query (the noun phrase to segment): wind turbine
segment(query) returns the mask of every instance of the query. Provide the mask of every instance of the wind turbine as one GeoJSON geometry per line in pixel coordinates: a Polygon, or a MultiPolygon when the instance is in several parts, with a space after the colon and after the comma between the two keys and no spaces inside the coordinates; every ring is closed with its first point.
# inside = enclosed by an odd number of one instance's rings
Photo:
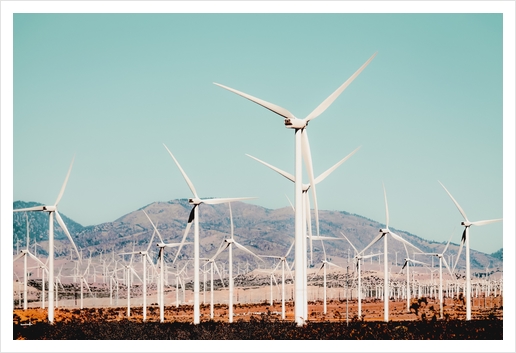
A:
{"type": "MultiPolygon", "coordinates": [[[[327,266],[332,266],[340,268],[343,268],[327,260],[324,244],[322,239],[321,241],[323,249],[324,257],[322,264],[318,271],[317,271],[313,277],[314,277],[319,273],[322,268],[323,270],[323,314],[326,315],[327,311],[327,266]]],[[[333,239],[336,240],[341,240],[343,239],[337,238],[333,239]]]]}
{"type": "Polygon", "coordinates": [[[66,226],[57,209],[57,207],[64,193],[68,179],[70,175],[75,157],[73,157],[67,175],[56,200],[53,205],[29,207],[30,208],[16,209],[12,212],[24,212],[31,211],[48,212],[49,216],[49,248],[48,252],[49,264],[48,268],[49,272],[49,276],[48,283],[49,287],[48,300],[49,304],[48,309],[48,320],[52,325],[54,321],[54,294],[53,290],[54,286],[54,216],[72,244],[78,256],[80,256],[76,246],[66,226]]]}
{"type": "Polygon", "coordinates": [[[127,293],[127,317],[130,317],[130,294],[132,285],[132,281],[131,279],[133,273],[143,284],[143,280],[139,277],[134,268],[132,265],[134,254],[135,253],[134,248],[134,243],[133,245],[133,250],[132,252],[120,253],[117,255],[123,256],[129,254],[131,254],[131,258],[129,264],[125,263],[121,269],[121,270],[125,270],[126,281],[127,293]]]}
{"type": "Polygon", "coordinates": [[[27,265],[27,256],[31,257],[44,266],[42,262],[35,256],[30,252],[29,247],[29,225],[28,216],[26,212],[26,249],[22,249],[18,255],[13,258],[13,263],[22,257],[24,258],[24,274],[23,279],[24,283],[23,288],[23,310],[27,310],[27,270],[28,272],[27,265]]]}
{"type": "Polygon", "coordinates": [[[286,316],[285,311],[285,265],[289,271],[290,272],[291,272],[286,259],[290,253],[294,245],[294,241],[284,256],[260,255],[260,257],[274,258],[280,260],[272,272],[273,273],[277,270],[280,264],[282,265],[282,286],[281,290],[282,294],[282,320],[285,320],[286,316]]]}
{"type": "MultiPolygon", "coordinates": [[[[312,184],[303,184],[302,187],[304,208],[306,216],[307,225],[309,230],[310,250],[310,262],[312,262],[312,240],[311,231],[310,204],[308,196],[308,191],[312,184]]],[[[313,180],[315,186],[322,181],[360,149],[360,146],[353,151],[334,165],[321,174],[313,180]]],[[[295,183],[295,177],[291,174],[284,171],[261,160],[248,154],[245,154],[249,157],[261,163],[266,166],[275,171],[289,180],[295,183]]],[[[319,235],[319,228],[317,224],[317,235],[319,235]]],[[[295,212],[295,207],[292,206],[294,210],[295,212]]],[[[315,219],[318,219],[317,214],[315,219]]]]}
{"type": "MultiPolygon", "coordinates": [[[[295,258],[297,264],[304,264],[303,260],[306,255],[303,244],[305,241],[303,234],[302,181],[302,158],[304,159],[312,188],[316,218],[316,226],[318,229],[318,212],[316,194],[310,150],[306,128],[309,122],[317,117],[325,111],[333,102],[362,71],[372,60],[376,56],[376,52],[347,80],[304,119],[296,118],[291,112],[277,105],[268,102],[231,88],[217,83],[213,84],[228,90],[264,107],[269,110],[283,117],[286,128],[294,129],[295,133],[295,225],[295,258]]],[[[306,276],[306,267],[301,271],[296,271],[295,275],[296,277],[295,284],[296,288],[295,305],[295,319],[298,326],[303,326],[306,319],[303,313],[307,305],[307,300],[305,291],[307,279],[306,276]]]]}
{"type": "Polygon", "coordinates": [[[384,242],[384,287],[383,285],[384,293],[383,295],[384,299],[384,321],[388,323],[389,317],[389,283],[388,260],[388,253],[387,238],[387,234],[390,234],[394,239],[412,247],[422,253],[421,250],[390,230],[389,227],[389,215],[388,206],[385,187],[382,182],[383,187],[385,204],[386,214],[386,229],[381,228],[378,235],[374,238],[372,242],[361,251],[361,255],[363,253],[378,241],[383,238],[384,242]]]}
{"type": "Polygon", "coordinates": [[[466,244],[466,311],[466,320],[471,320],[471,283],[470,260],[469,231],[469,227],[473,225],[480,226],[496,222],[502,221],[502,219],[497,219],[477,221],[473,222],[469,221],[466,214],[458,203],[440,181],[439,182],[450,197],[460,212],[464,219],[461,223],[465,228],[462,236],[458,254],[457,255],[455,265],[452,267],[454,272],[459,259],[464,243],[466,244]]]}
{"type": "Polygon", "coordinates": [[[439,259],[439,289],[440,311],[440,316],[441,320],[444,317],[443,312],[443,284],[442,265],[443,261],[451,276],[453,277],[453,275],[444,256],[444,254],[448,248],[449,244],[450,244],[451,238],[450,239],[441,253],[425,253],[421,254],[424,255],[437,256],[439,259]]]}
{"type": "MultiPolygon", "coordinates": [[[[194,221],[194,318],[193,323],[196,324],[200,323],[200,310],[199,285],[200,281],[199,276],[199,255],[200,251],[199,238],[199,225],[198,206],[203,203],[211,205],[243,200],[254,199],[252,198],[224,198],[200,199],[193,184],[188,177],[176,159],[166,145],[163,144],[176,164],[193,194],[195,196],[189,199],[189,203],[193,206],[192,210],[189,215],[188,224],[181,243],[184,243],[186,237],[193,221],[194,221]]],[[[179,246],[178,253],[181,249],[182,245],[179,246]]]]}
{"type": "Polygon", "coordinates": [[[404,260],[404,263],[401,269],[401,271],[406,267],[407,267],[406,276],[406,308],[407,312],[410,312],[410,301],[411,297],[410,290],[410,263],[426,265],[428,264],[410,258],[408,250],[405,244],[403,244],[405,248],[407,256],[404,260]]]}
{"type": "MultiPolygon", "coordinates": [[[[146,212],[142,210],[152,225],[156,234],[158,234],[160,241],[157,245],[159,248],[158,262],[160,263],[160,276],[158,288],[158,295],[160,307],[160,322],[164,322],[164,272],[165,268],[164,259],[164,247],[179,247],[178,252],[177,250],[176,259],[182,246],[186,244],[192,244],[183,242],[179,243],[167,243],[169,244],[164,243],[163,239],[160,233],[146,212]]],[[[189,228],[187,225],[187,231],[189,228]]]]}
{"type": "Polygon", "coordinates": [[[221,249],[224,244],[224,240],[219,247],[219,248],[215,254],[215,255],[208,259],[202,258],[202,260],[206,260],[205,266],[210,263],[210,319],[214,319],[214,267],[216,268],[215,269],[219,275],[222,285],[224,288],[224,283],[223,278],[215,261],[216,257],[221,253],[221,249]]]}
{"type": "MultiPolygon", "coordinates": [[[[149,257],[149,250],[152,244],[152,242],[156,233],[155,229],[152,234],[151,239],[146,249],[141,251],[134,251],[126,254],[140,254],[142,259],[143,267],[143,281],[142,279],[143,285],[143,321],[146,321],[147,313],[147,301],[146,303],[147,295],[147,270],[146,265],[148,261],[156,273],[156,269],[152,261],[149,257]]],[[[146,211],[142,210],[144,213],[146,211]]]]}
{"type": "Polygon", "coordinates": [[[362,317],[361,312],[362,314],[361,301],[362,292],[361,275],[361,261],[375,256],[379,256],[380,254],[378,253],[366,255],[361,255],[361,254],[351,242],[344,234],[342,231],[341,234],[350,244],[353,248],[355,253],[354,259],[355,258],[356,265],[358,277],[358,288],[357,292],[358,312],[358,318],[362,317]]]}
{"type": "Polygon", "coordinates": [[[263,262],[263,261],[260,257],[249,250],[242,245],[235,241],[234,236],[234,231],[233,220],[232,215],[231,202],[228,203],[229,207],[230,217],[231,230],[230,239],[224,239],[224,244],[215,255],[214,258],[215,258],[223,251],[228,247],[229,255],[228,275],[229,279],[229,323],[233,323],[233,294],[234,290],[233,277],[233,266],[232,245],[234,245],[239,249],[248,253],[252,255],[258,259],[263,262]]]}

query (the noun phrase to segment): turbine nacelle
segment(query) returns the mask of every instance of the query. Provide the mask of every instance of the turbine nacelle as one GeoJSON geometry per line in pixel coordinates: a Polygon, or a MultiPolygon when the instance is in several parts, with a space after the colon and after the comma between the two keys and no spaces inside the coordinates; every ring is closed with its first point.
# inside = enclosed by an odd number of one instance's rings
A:
{"type": "Polygon", "coordinates": [[[43,206],[43,211],[51,212],[55,212],[57,209],[58,208],[54,205],[55,206],[43,206]]]}
{"type": "Polygon", "coordinates": [[[189,198],[188,200],[189,204],[194,205],[198,205],[202,203],[202,200],[198,198],[189,198]]]}
{"type": "Polygon", "coordinates": [[[466,227],[470,227],[472,224],[471,222],[467,221],[462,221],[461,224],[462,225],[466,227]]]}
{"type": "Polygon", "coordinates": [[[389,233],[389,230],[387,229],[379,229],[379,232],[383,234],[385,234],[389,233]]]}
{"type": "Polygon", "coordinates": [[[302,129],[306,127],[308,125],[308,121],[304,119],[299,119],[294,117],[293,119],[291,118],[286,118],[284,119],[285,127],[293,129],[302,129]]]}

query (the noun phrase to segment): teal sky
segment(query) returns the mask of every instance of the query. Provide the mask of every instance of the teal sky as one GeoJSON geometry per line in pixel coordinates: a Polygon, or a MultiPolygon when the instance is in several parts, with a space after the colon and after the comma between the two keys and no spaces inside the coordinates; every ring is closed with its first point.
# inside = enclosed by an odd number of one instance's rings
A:
{"type": "MultiPolygon", "coordinates": [[[[5,137],[10,131],[2,127],[2,153],[12,147],[12,185],[2,185],[3,199],[12,187],[12,199],[54,204],[73,156],[76,160],[59,210],[84,226],[112,221],[152,202],[191,197],[190,191],[162,144],[166,144],[177,158],[202,197],[259,197],[251,202],[271,209],[289,206],[285,194],[293,201],[293,184],[244,155],[248,153],[293,174],[294,170],[294,132],[285,128],[281,117],[247,100],[214,85],[215,81],[284,107],[303,119],[377,51],[375,59],[323,114],[308,126],[315,176],[321,173],[359,146],[359,151],[317,187],[319,209],[340,210],[385,222],[382,181],[385,185],[389,203],[390,227],[407,231],[429,240],[460,242],[462,217],[437,180],[447,187],[472,221],[505,217],[504,222],[471,229],[471,248],[488,253],[514,245],[514,231],[504,239],[504,228],[514,227],[514,113],[503,116],[504,50],[511,52],[514,61],[514,43],[504,48],[503,33],[503,13],[317,14],[70,14],[14,13],[13,18],[13,87],[12,146],[5,137]]],[[[510,89],[514,90],[514,77],[510,76],[510,89]]]]}
{"type": "MultiPolygon", "coordinates": [[[[291,183],[245,156],[245,152],[293,173],[294,138],[280,117],[211,83],[216,81],[285,107],[302,119],[377,51],[377,57],[324,114],[309,124],[308,128],[316,176],[359,146],[361,150],[317,187],[320,209],[342,210],[385,222],[382,181],[386,184],[392,226],[437,241],[447,240],[462,217],[437,181],[444,183],[472,220],[502,218],[502,14],[31,14],[14,14],[14,108],[13,131],[14,165],[14,200],[54,203],[73,155],[77,158],[59,210],[85,226],[110,221],[151,202],[190,197],[190,191],[162,144],[169,146],[202,196],[232,197],[249,196],[260,198],[252,202],[272,209],[289,205],[285,194],[294,199],[291,183]]],[[[471,247],[491,253],[502,247],[502,223],[472,230],[471,247]]],[[[453,240],[459,243],[461,231],[457,226],[453,240]]]]}

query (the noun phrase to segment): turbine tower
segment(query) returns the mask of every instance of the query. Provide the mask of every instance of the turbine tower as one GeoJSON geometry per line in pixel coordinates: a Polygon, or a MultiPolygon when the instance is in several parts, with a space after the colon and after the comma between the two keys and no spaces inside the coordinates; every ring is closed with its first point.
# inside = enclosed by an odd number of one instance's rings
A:
{"type": "Polygon", "coordinates": [[[454,272],[460,256],[464,243],[466,244],[466,311],[466,320],[471,320],[471,283],[470,260],[469,231],[469,227],[473,225],[480,226],[496,222],[502,221],[502,219],[497,219],[478,221],[473,222],[469,221],[465,213],[461,207],[448,190],[444,186],[439,180],[439,182],[450,197],[460,212],[464,219],[461,223],[465,228],[461,238],[461,242],[454,266],[453,267],[453,272],[454,272]]]}
{"type": "Polygon", "coordinates": [[[49,274],[48,283],[49,288],[48,297],[48,320],[52,325],[54,321],[54,309],[55,305],[54,300],[54,214],[58,223],[61,227],[72,244],[79,258],[79,262],[81,259],[78,250],[66,226],[57,209],[58,204],[63,196],[73,165],[75,156],[73,157],[67,174],[57,198],[53,205],[29,207],[30,208],[16,209],[12,212],[26,212],[31,211],[44,212],[48,212],[49,216],[49,243],[48,256],[49,260],[48,267],[49,274]]]}
{"type": "MultiPolygon", "coordinates": [[[[191,226],[192,221],[194,221],[194,320],[194,324],[200,324],[200,304],[199,289],[200,285],[199,272],[200,268],[199,263],[200,258],[199,231],[199,225],[198,206],[203,203],[211,205],[243,200],[254,199],[249,197],[245,198],[224,198],[200,199],[193,184],[188,177],[176,159],[166,145],[164,146],[176,164],[193,194],[195,196],[189,199],[189,202],[193,207],[189,217],[188,224],[181,243],[184,243],[186,237],[191,226]]],[[[182,246],[181,244],[176,255],[180,252],[182,246]]]]}
{"type": "MultiPolygon", "coordinates": [[[[306,128],[309,122],[322,114],[362,71],[372,60],[376,56],[376,52],[347,80],[304,119],[297,118],[289,111],[277,105],[265,101],[234,89],[217,83],[213,84],[228,90],[268,109],[284,118],[285,127],[295,131],[295,239],[295,262],[300,265],[303,264],[306,256],[303,243],[305,240],[303,234],[303,198],[302,193],[303,189],[302,180],[302,159],[304,159],[312,189],[316,219],[316,226],[318,229],[318,210],[310,150],[306,128]]],[[[306,274],[306,267],[299,266],[301,271],[296,270],[295,275],[295,320],[298,326],[303,326],[307,318],[303,314],[307,305],[306,288],[307,279],[306,274]]]]}

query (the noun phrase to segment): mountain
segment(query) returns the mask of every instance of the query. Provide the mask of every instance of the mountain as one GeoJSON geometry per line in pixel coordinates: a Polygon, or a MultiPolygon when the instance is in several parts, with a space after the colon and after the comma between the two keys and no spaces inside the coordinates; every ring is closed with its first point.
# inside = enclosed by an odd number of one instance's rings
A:
{"type": "MultiPolygon", "coordinates": [[[[153,233],[152,226],[142,211],[145,210],[156,225],[165,242],[181,242],[191,208],[186,198],[164,202],[155,202],[123,216],[114,221],[92,226],[84,227],[63,215],[62,216],[77,246],[85,251],[84,257],[91,252],[93,257],[112,251],[118,253],[146,248],[153,233]]],[[[264,255],[284,255],[294,240],[294,213],[290,207],[273,210],[241,202],[232,202],[232,209],[235,231],[235,240],[257,254],[264,255]]],[[[320,235],[340,238],[336,241],[325,241],[324,245],[328,258],[337,263],[346,261],[348,252],[353,257],[353,250],[340,234],[341,230],[351,240],[357,249],[363,249],[378,233],[383,224],[360,216],[342,211],[328,211],[320,210],[320,235]]],[[[199,208],[200,238],[200,257],[210,257],[216,252],[224,238],[229,236],[230,230],[229,208],[227,204],[215,205],[202,204],[199,208]]],[[[44,248],[48,235],[48,214],[41,212],[29,212],[31,243],[35,237],[44,248]]],[[[439,252],[444,249],[445,243],[430,241],[404,231],[392,228],[390,229],[425,252],[439,252]]],[[[483,269],[488,265],[494,269],[503,267],[502,258],[471,250],[471,268],[483,269]]],[[[20,245],[25,244],[26,229],[24,213],[14,213],[13,226],[14,233],[13,244],[16,250],[16,240],[21,238],[20,245]]],[[[405,250],[402,244],[389,237],[389,262],[402,264],[405,256],[405,250]]],[[[56,222],[55,232],[56,256],[70,255],[69,242],[56,222]]],[[[323,259],[323,251],[320,241],[313,241],[313,262],[316,267],[323,259]]],[[[234,253],[235,261],[256,263],[256,258],[235,248],[234,253]]],[[[193,245],[186,245],[179,258],[193,258],[193,245]]],[[[30,207],[40,204],[17,201],[13,204],[13,208],[30,207]]],[[[458,251],[458,244],[451,242],[446,255],[456,255],[458,251]]],[[[383,252],[383,241],[379,241],[372,249],[373,253],[383,252]]],[[[416,255],[418,260],[431,264],[433,259],[428,256],[416,255]]],[[[166,248],[166,259],[173,259],[176,249],[166,248]]],[[[465,268],[464,251],[457,268],[465,268]]],[[[193,225],[186,240],[193,241],[193,225]]],[[[157,255],[156,246],[151,244],[155,260],[157,255]]],[[[221,260],[227,260],[227,251],[220,255],[221,260]]],[[[158,243],[157,234],[152,243],[158,243]]],[[[460,240],[460,233],[455,239],[460,240]]],[[[293,258],[293,250],[289,257],[293,258]]]]}
{"type": "Polygon", "coordinates": [[[499,261],[503,261],[503,248],[502,248],[497,251],[491,254],[491,256],[495,258],[501,260],[499,261]]]}

